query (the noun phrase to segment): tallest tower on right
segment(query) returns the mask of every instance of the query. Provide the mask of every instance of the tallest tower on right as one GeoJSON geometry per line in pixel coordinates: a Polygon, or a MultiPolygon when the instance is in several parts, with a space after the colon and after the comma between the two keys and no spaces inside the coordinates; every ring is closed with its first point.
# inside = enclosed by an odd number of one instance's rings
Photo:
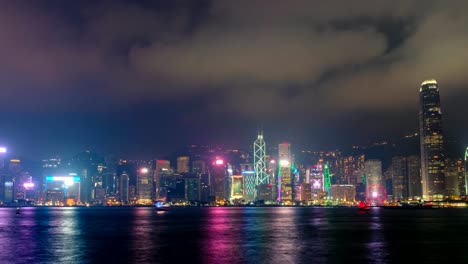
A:
{"type": "Polygon", "coordinates": [[[444,140],[442,128],[442,113],[440,103],[440,97],[438,85],[436,80],[425,80],[421,85],[420,90],[420,112],[419,116],[420,128],[421,162],[422,189],[423,199],[428,200],[435,200],[442,199],[445,191],[445,179],[444,140]]]}

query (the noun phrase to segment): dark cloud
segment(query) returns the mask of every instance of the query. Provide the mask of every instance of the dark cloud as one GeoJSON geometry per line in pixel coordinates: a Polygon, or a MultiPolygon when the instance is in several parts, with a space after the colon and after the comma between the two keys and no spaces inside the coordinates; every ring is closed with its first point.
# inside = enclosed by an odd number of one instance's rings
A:
{"type": "MultiPolygon", "coordinates": [[[[447,98],[457,98],[466,88],[468,81],[464,65],[467,60],[468,33],[465,28],[468,18],[464,13],[468,4],[462,1],[305,1],[255,0],[251,1],[132,1],[75,2],[71,5],[55,2],[29,4],[25,1],[4,1],[0,3],[0,80],[2,84],[1,108],[12,112],[38,110],[45,111],[117,113],[141,104],[172,105],[189,105],[190,109],[182,110],[181,120],[209,117],[214,119],[229,116],[253,123],[287,117],[298,123],[309,123],[321,117],[346,123],[347,116],[371,111],[405,113],[417,110],[419,84],[424,79],[435,78],[439,81],[442,93],[447,98]]],[[[381,120],[378,126],[387,127],[385,122],[394,122],[381,120]]],[[[458,106],[447,101],[448,108],[458,106]]],[[[414,129],[407,126],[400,131],[414,129]]]]}

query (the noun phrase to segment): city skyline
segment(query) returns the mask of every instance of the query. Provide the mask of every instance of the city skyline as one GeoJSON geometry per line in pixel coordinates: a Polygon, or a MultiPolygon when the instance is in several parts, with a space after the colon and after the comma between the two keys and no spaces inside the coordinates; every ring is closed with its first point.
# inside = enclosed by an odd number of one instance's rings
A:
{"type": "Polygon", "coordinates": [[[468,1],[412,0],[337,0],[331,1],[283,0],[0,0],[0,209],[0,259],[2,263],[336,263],[467,263],[468,225],[468,75],[466,71],[468,39],[468,1]]]}
{"type": "Polygon", "coordinates": [[[89,146],[99,152],[142,157],[168,153],[187,144],[225,144],[232,147],[249,145],[256,126],[262,123],[269,143],[287,141],[308,149],[329,149],[405,135],[418,130],[417,117],[418,109],[417,86],[421,80],[433,78],[440,82],[446,140],[457,139],[462,146],[468,145],[465,99],[468,94],[463,55],[468,38],[465,31],[464,2],[416,1],[402,1],[394,4],[366,2],[313,3],[306,1],[294,1],[285,8],[281,2],[252,1],[247,7],[244,3],[233,4],[229,1],[137,1],[119,0],[105,2],[81,1],[71,4],[60,1],[39,1],[32,4],[20,1],[7,1],[0,4],[1,30],[4,34],[1,40],[0,53],[4,59],[0,80],[4,83],[0,100],[0,143],[22,155],[41,156],[47,153],[69,155],[89,146]],[[438,39],[433,39],[433,31],[438,31],[438,39]]]}

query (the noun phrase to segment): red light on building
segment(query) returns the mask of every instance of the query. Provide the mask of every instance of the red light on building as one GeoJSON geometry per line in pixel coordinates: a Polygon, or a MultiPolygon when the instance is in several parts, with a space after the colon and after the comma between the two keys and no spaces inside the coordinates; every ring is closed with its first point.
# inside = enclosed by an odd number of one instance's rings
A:
{"type": "Polygon", "coordinates": [[[223,165],[224,163],[225,162],[221,159],[217,159],[215,162],[216,165],[223,165]]]}

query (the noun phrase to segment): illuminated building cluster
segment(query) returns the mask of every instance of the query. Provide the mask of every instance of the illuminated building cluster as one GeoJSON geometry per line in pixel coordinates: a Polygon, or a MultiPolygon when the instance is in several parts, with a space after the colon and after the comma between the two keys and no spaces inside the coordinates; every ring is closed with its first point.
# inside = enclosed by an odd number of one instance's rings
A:
{"type": "Polygon", "coordinates": [[[354,146],[347,152],[338,150],[322,151],[301,150],[293,151],[290,143],[270,144],[268,150],[262,130],[258,133],[252,149],[246,151],[206,145],[190,145],[182,152],[170,157],[152,160],[137,160],[117,159],[111,156],[103,157],[88,150],[69,158],[54,157],[42,159],[41,172],[32,171],[22,159],[9,155],[7,147],[0,147],[0,202],[4,205],[35,205],[68,206],[98,205],[102,206],[151,205],[158,201],[184,206],[259,205],[353,205],[362,200],[373,205],[416,203],[461,200],[466,198],[468,191],[468,147],[463,157],[447,158],[444,151],[444,139],[442,131],[442,115],[438,83],[434,80],[426,80],[420,86],[420,132],[402,138],[401,146],[420,137],[420,155],[395,155],[390,158],[369,158],[368,154],[371,150],[397,144],[386,140],[372,143],[366,146],[354,146]]]}

